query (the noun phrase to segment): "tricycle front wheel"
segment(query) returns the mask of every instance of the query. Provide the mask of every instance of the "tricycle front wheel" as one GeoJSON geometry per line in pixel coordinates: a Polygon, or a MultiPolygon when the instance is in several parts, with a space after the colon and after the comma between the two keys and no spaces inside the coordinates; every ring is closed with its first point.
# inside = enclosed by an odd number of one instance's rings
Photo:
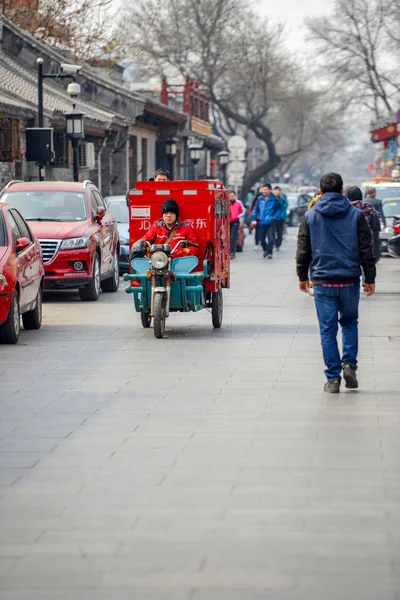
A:
{"type": "Polygon", "coordinates": [[[223,300],[222,287],[216,292],[212,294],[211,302],[212,322],[214,328],[220,328],[222,324],[223,316],[223,300]]]}
{"type": "Polygon", "coordinates": [[[147,312],[141,312],[141,322],[143,327],[145,328],[149,328],[151,324],[151,317],[149,313],[147,312]]]}
{"type": "Polygon", "coordinates": [[[164,301],[164,295],[160,293],[156,293],[154,300],[154,313],[153,317],[154,327],[154,334],[157,339],[160,339],[164,337],[165,329],[165,321],[166,319],[164,301]]]}

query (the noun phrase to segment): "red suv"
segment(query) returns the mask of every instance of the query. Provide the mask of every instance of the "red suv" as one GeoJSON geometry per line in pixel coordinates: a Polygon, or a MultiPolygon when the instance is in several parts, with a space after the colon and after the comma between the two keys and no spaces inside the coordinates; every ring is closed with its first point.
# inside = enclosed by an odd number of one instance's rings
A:
{"type": "Polygon", "coordinates": [[[26,182],[12,181],[4,188],[0,196],[0,202],[6,202],[16,207],[29,223],[42,248],[45,271],[45,290],[78,288],[82,300],[94,301],[98,300],[101,288],[103,292],[116,292],[119,287],[119,240],[116,220],[107,209],[99,191],[90,181],[81,182],[26,182]]]}
{"type": "Polygon", "coordinates": [[[29,227],[17,210],[9,205],[0,204],[0,342],[7,343],[17,343],[20,331],[20,315],[22,314],[24,329],[40,329],[42,320],[42,296],[44,284],[44,272],[41,248],[38,241],[33,235],[29,227]]]}

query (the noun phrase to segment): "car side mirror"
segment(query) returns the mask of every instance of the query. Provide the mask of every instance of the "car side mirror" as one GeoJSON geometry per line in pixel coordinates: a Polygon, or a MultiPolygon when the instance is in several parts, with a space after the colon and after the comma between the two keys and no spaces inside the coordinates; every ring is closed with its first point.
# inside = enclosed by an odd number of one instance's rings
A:
{"type": "Polygon", "coordinates": [[[95,217],[95,220],[99,223],[100,223],[106,212],[105,208],[103,206],[99,206],[97,209],[97,213],[95,217]]]}
{"type": "Polygon", "coordinates": [[[30,246],[31,245],[31,241],[27,238],[26,237],[22,237],[22,238],[17,239],[16,244],[16,248],[17,252],[20,252],[24,250],[30,246]]]}

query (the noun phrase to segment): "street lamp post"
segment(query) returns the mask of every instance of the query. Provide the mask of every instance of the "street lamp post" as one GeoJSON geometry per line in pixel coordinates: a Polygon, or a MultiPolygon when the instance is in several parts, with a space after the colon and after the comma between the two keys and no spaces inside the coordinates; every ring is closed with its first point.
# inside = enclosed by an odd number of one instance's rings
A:
{"type": "Polygon", "coordinates": [[[218,154],[219,165],[222,172],[222,182],[225,188],[227,183],[226,178],[227,180],[226,175],[227,167],[229,163],[229,152],[225,150],[221,150],[218,154]]]}
{"type": "Polygon", "coordinates": [[[200,161],[201,155],[202,146],[201,146],[197,144],[193,144],[189,146],[189,156],[194,168],[194,177],[196,180],[196,167],[200,161]]]}
{"type": "Polygon", "coordinates": [[[79,181],[79,169],[78,152],[79,140],[84,138],[84,122],[83,124],[84,115],[81,111],[77,110],[75,104],[73,104],[73,111],[64,114],[67,124],[67,137],[71,140],[73,152],[73,175],[75,183],[79,181]]]}
{"type": "Polygon", "coordinates": [[[165,141],[165,153],[167,157],[169,162],[170,178],[172,181],[174,178],[174,163],[177,153],[177,139],[173,137],[172,137],[165,141]]]}
{"type": "MultiPolygon", "coordinates": [[[[43,65],[44,61],[41,57],[36,60],[37,67],[38,89],[38,127],[42,129],[44,125],[43,110],[43,79],[49,78],[56,79],[72,79],[75,83],[75,77],[82,67],[80,65],[76,65],[64,63],[61,64],[59,73],[51,73],[43,74],[43,65]]],[[[42,170],[42,163],[38,162],[39,172],[39,181],[43,181],[42,170]]],[[[67,91],[73,98],[80,94],[80,86],[77,84],[71,84],[79,87],[79,93],[76,93],[76,86],[75,88],[75,92],[71,93],[67,91]]]]}

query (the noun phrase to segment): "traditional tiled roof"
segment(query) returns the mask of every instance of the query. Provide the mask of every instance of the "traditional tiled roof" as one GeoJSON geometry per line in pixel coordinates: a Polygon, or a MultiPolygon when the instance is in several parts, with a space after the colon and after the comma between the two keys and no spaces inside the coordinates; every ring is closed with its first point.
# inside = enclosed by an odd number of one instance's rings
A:
{"type": "MultiPolygon", "coordinates": [[[[15,58],[0,51],[0,89],[8,96],[37,111],[37,77],[35,71],[31,71],[15,58]]],[[[66,112],[70,111],[72,106],[71,98],[67,94],[60,86],[45,80],[43,98],[44,114],[51,119],[59,118],[66,112]]],[[[78,99],[75,106],[84,113],[86,119],[107,128],[114,124],[128,124],[128,119],[122,115],[111,112],[93,103],[78,99]]]]}
{"type": "MultiPolygon", "coordinates": [[[[16,25],[3,16],[0,16],[0,22],[3,22],[4,26],[24,41],[30,46],[36,49],[40,55],[45,55],[60,63],[69,62],[64,55],[48,43],[41,40],[32,34],[16,25]]],[[[139,105],[144,105],[144,99],[141,95],[129,90],[121,84],[103,75],[100,70],[84,64],[80,73],[89,79],[106,87],[110,90],[116,93],[137,101],[139,105]]]]}
{"type": "Polygon", "coordinates": [[[23,116],[30,117],[34,117],[35,111],[31,106],[20,99],[17,99],[4,93],[5,92],[0,91],[0,112],[6,113],[10,116],[15,116],[19,117],[23,116]]]}

